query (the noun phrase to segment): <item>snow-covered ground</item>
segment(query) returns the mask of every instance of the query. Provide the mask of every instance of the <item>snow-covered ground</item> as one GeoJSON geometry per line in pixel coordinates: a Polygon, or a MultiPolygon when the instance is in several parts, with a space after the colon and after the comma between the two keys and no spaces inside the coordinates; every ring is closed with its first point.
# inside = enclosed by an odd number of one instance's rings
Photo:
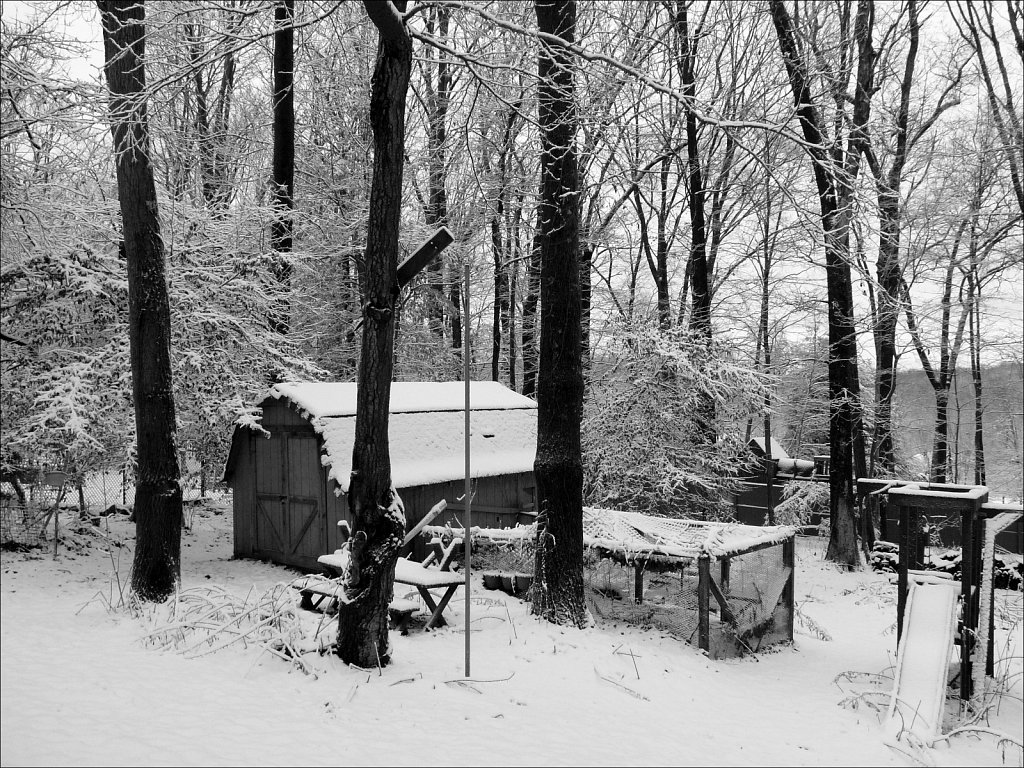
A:
{"type": "MultiPolygon", "coordinates": [[[[1021,765],[1021,752],[990,734],[960,735],[934,748],[901,754],[884,745],[882,725],[895,657],[895,589],[884,574],[840,572],[822,561],[822,540],[800,540],[798,550],[796,642],[752,658],[713,662],[674,637],[625,626],[599,625],[584,631],[556,627],[530,618],[526,604],[501,592],[473,592],[472,681],[465,681],[462,589],[451,603],[448,628],[393,636],[394,663],[379,674],[346,667],[333,655],[305,654],[309,674],[258,647],[239,644],[193,659],[142,642],[165,608],[142,616],[107,608],[131,562],[131,527],[123,517],[110,517],[108,538],[79,534],[72,549],[2,553],[2,653],[0,657],[0,764],[5,765],[387,765],[407,764],[531,765],[914,765],[1021,765]]],[[[183,534],[183,590],[221,585],[240,599],[296,577],[288,568],[232,558],[230,502],[226,498],[196,511],[191,532],[183,534]]],[[[1001,675],[1011,686],[980,724],[1022,741],[1022,627],[1019,621],[996,635],[1001,675]]],[[[299,612],[308,640],[316,633],[319,615],[299,612]]],[[[949,698],[945,731],[956,725],[956,699],[949,698]]],[[[999,593],[1000,602],[1015,601],[1019,616],[1021,593],[999,593]]]]}

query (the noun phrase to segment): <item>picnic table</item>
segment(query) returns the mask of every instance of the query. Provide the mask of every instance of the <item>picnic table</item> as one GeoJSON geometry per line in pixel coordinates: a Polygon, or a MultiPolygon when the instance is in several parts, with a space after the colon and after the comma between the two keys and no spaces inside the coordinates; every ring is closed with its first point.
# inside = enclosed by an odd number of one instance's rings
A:
{"type": "MultiPolygon", "coordinates": [[[[437,567],[429,567],[429,562],[425,564],[399,558],[396,563],[395,582],[415,587],[426,605],[432,612],[424,628],[426,630],[446,624],[442,614],[459,586],[464,585],[464,575],[437,567]],[[446,590],[437,602],[430,590],[442,588],[446,590]]],[[[304,604],[308,600],[311,607],[315,607],[328,598],[338,600],[341,593],[341,586],[335,581],[330,581],[330,585],[308,583],[301,588],[304,604]],[[313,605],[314,594],[319,597],[313,605]]],[[[344,570],[347,554],[337,553],[319,556],[318,561],[333,578],[339,578],[344,570]]],[[[450,557],[442,559],[443,566],[450,564],[450,557]]],[[[406,621],[412,610],[404,611],[406,621]]],[[[404,603],[408,601],[393,601],[404,603]]]]}

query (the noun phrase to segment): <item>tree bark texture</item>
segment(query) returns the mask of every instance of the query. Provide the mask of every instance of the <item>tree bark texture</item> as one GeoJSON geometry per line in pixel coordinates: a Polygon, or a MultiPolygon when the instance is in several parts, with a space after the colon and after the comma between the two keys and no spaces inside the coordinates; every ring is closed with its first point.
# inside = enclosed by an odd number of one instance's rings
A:
{"type": "Polygon", "coordinates": [[[136,0],[106,0],[98,3],[103,27],[106,77],[111,96],[110,109],[117,180],[129,290],[129,337],[137,442],[137,466],[135,503],[136,542],[131,581],[133,592],[144,601],[162,601],[174,592],[180,580],[180,541],[183,519],[170,353],[170,315],[162,241],[153,168],[150,157],[145,71],[145,4],[136,0]]]}
{"type": "MultiPolygon", "coordinates": [[[[273,64],[273,116],[272,189],[275,213],[271,228],[271,246],[275,256],[275,276],[286,291],[291,287],[292,265],[281,254],[290,254],[293,244],[293,231],[295,135],[293,74],[294,66],[293,28],[294,20],[294,0],[278,0],[275,6],[275,22],[273,64]]],[[[290,302],[284,298],[272,319],[272,326],[278,333],[287,334],[290,323],[290,302]]]]}
{"type": "MultiPolygon", "coordinates": [[[[782,0],[771,0],[770,8],[793,93],[796,111],[812,162],[818,194],[824,242],[827,283],[829,334],[830,496],[831,536],[826,558],[855,568],[859,563],[855,514],[853,443],[859,423],[859,388],[851,277],[849,263],[849,229],[852,186],[856,175],[857,165],[836,169],[827,149],[828,142],[822,119],[810,90],[806,67],[797,46],[794,26],[782,0]]],[[[866,122],[863,103],[855,104],[854,124],[850,138],[853,145],[850,155],[859,157],[857,128],[866,122]]],[[[866,21],[861,15],[866,6],[862,3],[858,13],[858,33],[866,21]]]]}
{"type": "MultiPolygon", "coordinates": [[[[710,345],[712,338],[711,311],[711,275],[707,250],[706,195],[700,157],[696,116],[692,105],[696,95],[696,63],[698,34],[691,35],[688,22],[687,2],[677,0],[674,23],[679,49],[677,64],[683,85],[685,123],[687,154],[688,205],[691,227],[691,244],[689,258],[691,277],[692,307],[688,326],[694,335],[710,345]]],[[[696,436],[710,444],[716,441],[716,410],[713,398],[706,392],[701,392],[693,416],[696,423],[696,436]]]]}
{"type": "MultiPolygon", "coordinates": [[[[542,146],[541,164],[542,190],[538,228],[541,232],[541,336],[538,387],[538,444],[534,468],[539,505],[537,550],[532,611],[552,622],[583,627],[588,620],[583,588],[582,488],[583,484],[580,427],[582,415],[583,387],[581,356],[581,325],[579,211],[579,177],[575,147],[576,117],[574,110],[573,60],[568,50],[556,43],[542,43],[539,58],[539,118],[542,146]]],[[[535,8],[539,29],[572,44],[575,35],[576,3],[537,0],[535,8]]]]}
{"type": "MultiPolygon", "coordinates": [[[[879,248],[876,270],[878,285],[878,308],[874,331],[876,358],[876,408],[872,447],[873,471],[882,476],[891,476],[895,468],[895,448],[892,427],[892,403],[895,392],[897,355],[896,350],[896,329],[900,309],[899,294],[902,272],[900,257],[901,213],[900,187],[909,152],[908,135],[910,100],[919,44],[919,26],[916,1],[910,0],[908,6],[910,39],[901,87],[901,102],[896,118],[896,151],[888,174],[883,174],[877,163],[872,163],[876,183],[879,212],[879,248]]],[[[861,54],[871,56],[873,66],[875,52],[868,46],[861,54]]]]}
{"type": "Polygon", "coordinates": [[[688,326],[694,333],[710,340],[711,336],[711,296],[710,292],[707,253],[707,230],[705,218],[705,192],[699,150],[697,123],[692,103],[696,93],[695,65],[697,40],[691,38],[688,22],[687,2],[677,1],[674,24],[680,50],[677,63],[683,85],[685,122],[687,154],[688,206],[691,225],[691,246],[690,250],[692,305],[688,326]]]}
{"type": "MultiPolygon", "coordinates": [[[[436,80],[428,72],[425,76],[428,116],[428,196],[425,214],[425,222],[431,230],[448,224],[447,193],[446,189],[447,171],[447,120],[452,82],[451,64],[442,52],[437,51],[436,80]]],[[[442,339],[444,335],[445,296],[444,291],[444,258],[431,259],[426,268],[426,274],[429,294],[427,311],[429,328],[437,338],[442,339]]],[[[427,32],[432,35],[436,33],[437,39],[447,41],[449,33],[450,8],[439,7],[429,11],[427,17],[427,32]]]]}
{"type": "Polygon", "coordinates": [[[523,381],[522,394],[533,399],[536,395],[536,391],[539,357],[537,342],[539,335],[539,327],[538,308],[540,296],[542,251],[541,244],[542,234],[539,229],[542,207],[538,206],[537,215],[538,229],[535,233],[531,249],[531,254],[526,270],[526,290],[524,294],[522,313],[522,338],[521,343],[523,367],[523,381]]]}
{"type": "Polygon", "coordinates": [[[393,372],[395,310],[398,293],[397,275],[404,152],[405,101],[411,72],[412,44],[398,13],[391,2],[365,2],[365,9],[380,33],[376,62],[371,85],[371,118],[374,141],[374,155],[364,267],[360,272],[364,323],[358,376],[357,409],[350,490],[348,500],[351,517],[350,566],[345,579],[346,599],[339,607],[338,654],[343,661],[365,667],[389,664],[388,607],[393,591],[394,567],[405,531],[405,517],[391,481],[388,435],[390,389],[393,372]]]}

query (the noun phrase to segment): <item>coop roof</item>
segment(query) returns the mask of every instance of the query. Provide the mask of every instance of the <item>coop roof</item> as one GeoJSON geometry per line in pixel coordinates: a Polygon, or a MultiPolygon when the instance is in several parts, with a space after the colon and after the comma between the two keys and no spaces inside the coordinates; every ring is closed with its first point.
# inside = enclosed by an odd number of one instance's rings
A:
{"type": "MultiPolygon", "coordinates": [[[[465,467],[464,440],[464,382],[397,382],[391,388],[389,429],[392,481],[399,488],[448,482],[464,477],[465,467]]],[[[470,382],[470,464],[471,476],[475,478],[532,472],[536,448],[537,403],[495,382],[470,382]]],[[[322,462],[340,493],[348,493],[355,428],[356,386],[350,383],[291,383],[274,385],[269,396],[288,400],[308,419],[323,441],[322,462]]]]}
{"type": "MultiPolygon", "coordinates": [[[[608,509],[583,507],[583,540],[585,546],[600,549],[623,557],[627,560],[653,558],[692,559],[706,553],[714,557],[733,556],[765,545],[780,544],[796,535],[796,528],[789,526],[752,526],[730,523],[708,522],[685,519],[659,517],[608,509]]],[[[473,535],[500,541],[533,541],[536,536],[536,524],[508,529],[472,529],[473,535]]],[[[428,526],[425,530],[439,532],[444,529],[428,526]]],[[[455,530],[454,535],[462,535],[461,531],[455,530]]]]}
{"type": "Polygon", "coordinates": [[[629,558],[651,554],[692,558],[704,553],[718,557],[734,555],[758,546],[780,543],[795,535],[796,529],[789,526],[752,526],[730,523],[696,521],[687,519],[658,517],[623,511],[594,508],[584,508],[584,541],[586,545],[620,553],[629,558]]]}

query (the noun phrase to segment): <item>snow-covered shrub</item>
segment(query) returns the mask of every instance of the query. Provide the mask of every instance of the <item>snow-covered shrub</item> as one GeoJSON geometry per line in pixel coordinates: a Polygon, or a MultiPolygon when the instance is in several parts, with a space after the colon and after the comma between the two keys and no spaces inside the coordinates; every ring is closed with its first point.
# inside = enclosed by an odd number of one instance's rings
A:
{"type": "Polygon", "coordinates": [[[735,486],[735,477],[753,469],[743,436],[747,418],[761,418],[767,380],[744,363],[734,360],[726,349],[694,337],[682,328],[663,330],[649,325],[618,330],[595,357],[582,426],[585,503],[651,514],[719,519],[732,513],[729,493],[735,486]],[[709,432],[697,417],[709,401],[714,407],[714,419],[709,432]]]}
{"type": "Polygon", "coordinates": [[[813,516],[818,515],[828,520],[829,510],[829,488],[826,483],[810,482],[798,482],[794,481],[783,485],[781,502],[775,506],[774,513],[777,524],[784,525],[805,526],[810,524],[813,516]]]}

